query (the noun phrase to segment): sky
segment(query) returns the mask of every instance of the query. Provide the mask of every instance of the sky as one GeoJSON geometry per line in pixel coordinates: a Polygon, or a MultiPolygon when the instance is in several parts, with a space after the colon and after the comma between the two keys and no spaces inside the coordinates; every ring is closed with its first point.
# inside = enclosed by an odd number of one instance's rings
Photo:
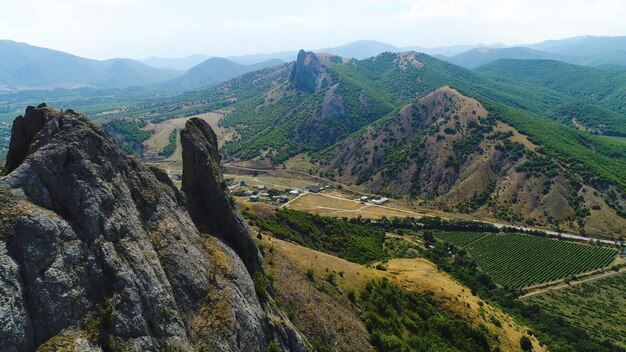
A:
{"type": "Polygon", "coordinates": [[[218,56],[264,53],[289,50],[331,47],[362,39],[383,41],[397,46],[415,45],[425,47],[484,43],[525,44],[580,35],[626,35],[626,0],[350,0],[260,0],[252,1],[230,0],[223,1],[203,0],[0,0],[0,39],[8,39],[59,50],[86,57],[100,59],[119,57],[142,58],[153,57],[180,57],[196,53],[218,56]]]}

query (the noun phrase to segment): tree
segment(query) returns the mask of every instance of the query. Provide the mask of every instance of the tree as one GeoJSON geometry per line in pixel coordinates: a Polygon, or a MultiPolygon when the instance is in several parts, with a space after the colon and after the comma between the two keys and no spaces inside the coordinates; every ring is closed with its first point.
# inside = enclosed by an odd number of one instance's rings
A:
{"type": "Polygon", "coordinates": [[[521,337],[520,342],[521,349],[524,351],[532,351],[533,349],[532,343],[529,337],[525,335],[521,337]]]}

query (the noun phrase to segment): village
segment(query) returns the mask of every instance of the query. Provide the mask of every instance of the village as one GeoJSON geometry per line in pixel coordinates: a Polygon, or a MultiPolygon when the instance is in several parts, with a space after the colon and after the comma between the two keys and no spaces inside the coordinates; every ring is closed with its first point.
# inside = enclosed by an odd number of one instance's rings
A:
{"type": "MultiPolygon", "coordinates": [[[[331,183],[322,184],[318,183],[309,185],[302,189],[298,188],[292,188],[270,187],[264,184],[250,184],[244,180],[239,181],[231,180],[229,187],[233,196],[247,199],[248,202],[263,202],[276,205],[285,205],[299,197],[309,193],[314,194],[325,193],[336,189],[331,183]]],[[[389,201],[388,197],[365,195],[359,195],[355,200],[363,204],[382,205],[389,201]]]]}

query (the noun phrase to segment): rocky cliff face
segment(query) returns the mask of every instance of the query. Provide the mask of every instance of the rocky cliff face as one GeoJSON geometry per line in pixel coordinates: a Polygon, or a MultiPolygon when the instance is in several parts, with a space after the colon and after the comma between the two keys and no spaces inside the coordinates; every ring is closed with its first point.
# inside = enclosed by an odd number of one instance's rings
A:
{"type": "Polygon", "coordinates": [[[205,121],[192,117],[181,132],[181,143],[183,147],[183,168],[182,189],[185,194],[190,215],[197,227],[203,231],[216,234],[225,242],[231,246],[243,260],[250,272],[261,269],[260,253],[250,236],[242,218],[232,201],[228,196],[228,189],[220,170],[221,157],[218,150],[218,143],[216,135],[205,121]]]}
{"type": "MultiPolygon", "coordinates": [[[[219,208],[227,197],[226,192],[204,195],[216,198],[208,210],[193,212],[213,219],[206,229],[209,233],[199,231],[186,208],[185,198],[160,169],[149,167],[121,153],[112,138],[85,118],[72,112],[58,113],[44,106],[28,108],[25,116],[16,120],[8,165],[11,172],[0,181],[0,351],[67,350],[91,351],[106,350],[153,351],[164,350],[241,351],[265,351],[271,341],[288,350],[306,350],[305,344],[284,318],[263,308],[257,298],[251,277],[237,252],[247,256],[245,262],[251,270],[260,259],[248,240],[233,239],[247,234],[244,227],[233,229],[228,221],[221,223],[214,220],[223,211],[224,218],[240,223],[232,207],[219,208]]],[[[191,152],[187,144],[185,154],[206,161],[205,166],[216,169],[199,171],[206,183],[222,185],[218,167],[219,157],[216,150],[198,149],[191,152]]],[[[200,126],[201,135],[187,128],[187,141],[202,143],[201,139],[215,135],[204,134],[209,126],[200,126]]],[[[186,188],[209,192],[216,189],[193,185],[199,178],[187,177],[186,188]]],[[[191,201],[193,210],[197,199],[191,201]]],[[[204,143],[212,147],[214,141],[204,143]]]]}
{"type": "Polygon", "coordinates": [[[329,87],[332,83],[332,75],[328,65],[331,62],[324,62],[327,55],[323,55],[321,58],[313,52],[305,52],[304,50],[300,50],[295,63],[290,74],[290,80],[297,89],[307,92],[312,92],[329,87]]]}

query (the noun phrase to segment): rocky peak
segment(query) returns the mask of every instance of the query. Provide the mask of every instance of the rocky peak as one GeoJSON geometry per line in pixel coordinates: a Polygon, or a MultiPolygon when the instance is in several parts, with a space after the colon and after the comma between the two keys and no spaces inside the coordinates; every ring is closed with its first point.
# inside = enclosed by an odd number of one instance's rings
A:
{"type": "MultiPolygon", "coordinates": [[[[24,117],[17,119],[13,128],[15,141],[11,143],[12,171],[0,181],[0,351],[66,350],[85,351],[119,350],[138,351],[178,350],[235,351],[265,351],[272,340],[286,350],[302,351],[307,349],[302,339],[285,318],[262,306],[257,298],[251,277],[244,263],[230,246],[243,253],[230,234],[243,229],[229,227],[232,221],[240,221],[230,205],[220,208],[227,201],[215,146],[215,136],[193,121],[185,136],[187,160],[198,160],[205,183],[218,188],[203,188],[194,184],[197,178],[187,178],[186,187],[195,186],[199,191],[218,190],[216,194],[204,194],[213,198],[205,215],[212,218],[207,229],[227,232],[214,233],[198,230],[187,210],[184,195],[176,189],[164,171],[144,164],[123,154],[110,136],[83,116],[72,112],[61,113],[43,106],[29,109],[24,117]],[[231,241],[227,246],[220,238],[231,241]],[[225,220],[215,220],[221,215],[225,220]]],[[[244,247],[250,254],[246,264],[254,263],[255,248],[244,247]]]]}
{"type": "Polygon", "coordinates": [[[197,227],[202,231],[216,235],[234,249],[244,262],[251,272],[260,269],[260,254],[250,235],[242,218],[229,196],[228,189],[220,169],[221,156],[218,150],[218,143],[216,134],[204,120],[196,118],[190,118],[181,132],[181,138],[183,166],[182,189],[186,196],[189,213],[197,227]]]}
{"type": "Polygon", "coordinates": [[[46,104],[41,104],[36,108],[32,106],[27,107],[26,111],[24,116],[20,116],[15,119],[12,127],[10,145],[5,167],[7,172],[11,172],[21,164],[28,154],[28,149],[33,141],[35,136],[43,127],[45,123],[51,119],[51,110],[47,108],[46,104]]]}
{"type": "Polygon", "coordinates": [[[314,52],[305,52],[304,50],[300,50],[298,54],[297,59],[293,66],[290,76],[290,80],[297,89],[307,92],[312,92],[332,86],[332,73],[326,60],[321,60],[314,52]]]}

